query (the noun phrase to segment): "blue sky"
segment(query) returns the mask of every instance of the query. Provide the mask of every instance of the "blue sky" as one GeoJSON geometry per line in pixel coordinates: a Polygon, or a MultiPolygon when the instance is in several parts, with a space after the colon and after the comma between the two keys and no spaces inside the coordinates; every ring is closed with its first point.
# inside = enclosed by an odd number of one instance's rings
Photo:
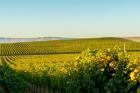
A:
{"type": "Polygon", "coordinates": [[[91,37],[112,36],[140,36],[140,0],[0,0],[0,37],[39,37],[48,36],[69,37],[91,37]]]}

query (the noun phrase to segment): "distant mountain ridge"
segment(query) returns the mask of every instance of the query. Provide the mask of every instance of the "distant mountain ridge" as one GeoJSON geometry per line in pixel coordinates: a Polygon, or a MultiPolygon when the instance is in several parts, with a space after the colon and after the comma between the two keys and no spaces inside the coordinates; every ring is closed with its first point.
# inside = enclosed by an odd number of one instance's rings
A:
{"type": "Polygon", "coordinates": [[[30,38],[10,38],[0,37],[0,43],[7,43],[20,42],[24,42],[37,41],[41,41],[54,40],[62,40],[67,39],[69,38],[56,37],[44,37],[30,38]]]}
{"type": "MultiPolygon", "coordinates": [[[[15,43],[16,42],[48,41],[48,40],[67,40],[67,39],[84,39],[84,38],[63,38],[63,37],[36,37],[36,38],[6,38],[6,37],[0,37],[0,43],[15,43]]],[[[128,40],[136,41],[136,42],[140,42],[140,37],[122,37],[122,39],[128,39],[128,40]]],[[[96,38],[102,38],[102,37],[96,37],[96,38]]],[[[109,37],[106,37],[106,38],[109,38],[109,37]]],[[[117,38],[117,37],[114,37],[114,38],[117,38]]],[[[120,36],[119,38],[121,38],[120,36]]],[[[103,37],[104,38],[104,37],[103,37]]]]}

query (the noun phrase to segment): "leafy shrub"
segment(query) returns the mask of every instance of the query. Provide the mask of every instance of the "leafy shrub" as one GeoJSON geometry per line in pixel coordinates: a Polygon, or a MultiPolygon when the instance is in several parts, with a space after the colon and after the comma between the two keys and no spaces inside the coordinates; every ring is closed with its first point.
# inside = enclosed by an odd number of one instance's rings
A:
{"type": "MultiPolygon", "coordinates": [[[[130,69],[126,66],[129,64],[129,55],[126,53],[122,52],[120,48],[114,48],[113,50],[107,49],[108,50],[98,51],[92,51],[88,49],[88,50],[82,53],[84,55],[82,55],[78,58],[74,64],[76,64],[75,70],[73,71],[70,71],[70,77],[67,82],[68,82],[68,92],[73,93],[123,93],[134,92],[134,90],[136,90],[135,84],[136,86],[136,84],[131,81],[131,77],[129,76],[131,73],[130,69]],[[70,86],[70,90],[69,88],[70,86]]],[[[139,79],[137,76],[136,79],[139,79]]],[[[71,69],[73,70],[73,68],[71,69]]],[[[138,71],[137,72],[138,74],[138,71]]]]}
{"type": "Polygon", "coordinates": [[[6,64],[1,66],[0,67],[0,84],[2,89],[6,91],[4,92],[11,93],[16,93],[14,92],[19,93],[24,93],[24,91],[25,91],[27,86],[27,82],[24,80],[22,76],[23,76],[23,73],[19,72],[17,72],[13,70],[7,65],[6,64]]]}
{"type": "Polygon", "coordinates": [[[32,84],[41,85],[49,87],[50,90],[59,91],[62,93],[132,93],[139,92],[140,88],[140,65],[139,60],[131,60],[130,61],[131,57],[127,52],[122,51],[119,47],[114,47],[113,49],[109,49],[97,51],[97,50],[92,51],[89,49],[85,51],[83,51],[79,57],[73,62],[68,62],[70,63],[63,66],[46,67],[48,66],[42,64],[42,68],[40,67],[39,66],[40,70],[34,70],[37,68],[33,68],[33,73],[23,73],[15,71],[9,68],[3,68],[3,66],[0,70],[0,82],[2,82],[6,89],[7,87],[10,93],[18,92],[19,89],[23,90],[24,89],[31,83],[32,84]],[[34,72],[36,71],[41,71],[39,72],[34,72]]]}

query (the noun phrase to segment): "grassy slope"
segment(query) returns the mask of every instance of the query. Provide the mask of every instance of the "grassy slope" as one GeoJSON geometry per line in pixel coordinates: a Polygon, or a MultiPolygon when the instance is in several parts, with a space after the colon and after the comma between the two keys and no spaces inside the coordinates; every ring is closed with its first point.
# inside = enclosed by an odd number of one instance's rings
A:
{"type": "Polygon", "coordinates": [[[129,50],[140,50],[140,42],[136,42],[124,39],[118,38],[91,38],[87,39],[83,39],[67,40],[58,40],[50,41],[34,42],[28,42],[16,43],[6,44],[2,44],[2,53],[0,55],[28,55],[49,54],[66,53],[78,53],[88,48],[93,49],[98,49],[111,48],[115,46],[116,45],[120,45],[118,46],[123,47],[124,41],[126,44],[126,49],[129,50]]]}

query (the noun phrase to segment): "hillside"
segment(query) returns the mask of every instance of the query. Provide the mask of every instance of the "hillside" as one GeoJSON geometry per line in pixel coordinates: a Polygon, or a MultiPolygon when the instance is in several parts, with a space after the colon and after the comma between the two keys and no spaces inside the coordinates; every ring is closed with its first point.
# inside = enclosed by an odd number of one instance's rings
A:
{"type": "Polygon", "coordinates": [[[140,51],[140,43],[120,38],[89,38],[87,39],[82,39],[64,40],[57,40],[45,41],[27,42],[13,43],[1,44],[1,51],[0,55],[30,55],[47,54],[57,54],[74,53],[79,53],[84,50],[88,48],[92,49],[93,50],[103,49],[107,48],[111,48],[115,46],[116,45],[120,46],[122,49],[125,42],[126,46],[126,50],[133,51],[140,51]]]}
{"type": "Polygon", "coordinates": [[[126,39],[138,42],[140,42],[140,37],[127,37],[126,39]]]}

